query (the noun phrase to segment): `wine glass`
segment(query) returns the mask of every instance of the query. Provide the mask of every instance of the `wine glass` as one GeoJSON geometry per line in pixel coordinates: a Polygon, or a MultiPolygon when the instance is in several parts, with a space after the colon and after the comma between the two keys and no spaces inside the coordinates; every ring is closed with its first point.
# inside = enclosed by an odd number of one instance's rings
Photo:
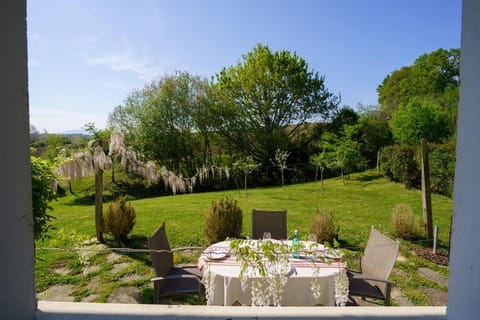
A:
{"type": "Polygon", "coordinates": [[[264,232],[263,235],[263,240],[270,240],[271,238],[271,233],[269,232],[264,232]]]}
{"type": "Polygon", "coordinates": [[[307,239],[309,240],[307,241],[313,242],[317,242],[317,236],[314,234],[309,234],[307,239]]]}

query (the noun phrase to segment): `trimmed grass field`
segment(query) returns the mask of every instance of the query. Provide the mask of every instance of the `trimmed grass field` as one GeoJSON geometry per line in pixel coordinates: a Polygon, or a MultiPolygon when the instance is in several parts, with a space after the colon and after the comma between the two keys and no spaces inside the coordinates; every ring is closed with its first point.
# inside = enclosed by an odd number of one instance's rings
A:
{"type": "MultiPolygon", "coordinates": [[[[387,180],[373,170],[358,174],[354,174],[344,183],[338,178],[325,180],[323,192],[319,182],[264,188],[249,189],[246,197],[243,191],[233,190],[229,191],[188,194],[131,200],[130,202],[136,211],[136,224],[132,233],[131,247],[144,247],[146,237],[150,235],[165,221],[171,247],[190,246],[207,246],[203,233],[206,213],[212,201],[226,195],[236,199],[243,211],[243,236],[250,236],[251,228],[250,216],[252,208],[265,209],[286,209],[288,218],[288,234],[293,235],[294,229],[298,229],[301,236],[306,237],[309,232],[311,222],[317,209],[332,211],[339,230],[339,239],[342,247],[362,252],[367,240],[370,226],[374,225],[379,230],[394,238],[390,221],[392,209],[396,204],[403,203],[410,205],[419,219],[422,214],[421,192],[387,180]]],[[[94,238],[94,204],[86,205],[79,195],[68,195],[52,203],[56,219],[53,223],[56,230],[51,231],[53,239],[37,244],[37,292],[41,291],[56,283],[72,283],[79,286],[77,300],[88,293],[82,291],[81,262],[70,252],[43,250],[44,247],[72,247],[71,241],[94,238]],[[50,268],[63,265],[75,271],[66,276],[54,277],[50,268]]],[[[440,247],[447,247],[449,236],[449,228],[452,210],[452,199],[434,194],[432,200],[434,224],[439,226],[440,247]]],[[[402,242],[402,253],[410,260],[404,264],[398,262],[395,269],[412,271],[411,264],[429,266],[444,274],[449,271],[413,257],[409,252],[412,243],[402,242]]],[[[143,273],[151,273],[148,254],[136,259],[137,266],[131,267],[143,273]]],[[[429,304],[415,289],[416,282],[405,288],[412,291],[416,304],[429,304]]],[[[109,287],[108,282],[114,282],[115,278],[110,279],[104,274],[110,269],[105,263],[93,275],[101,275],[105,280],[105,287],[109,287]]],[[[109,293],[104,293],[98,301],[106,300],[109,293]]],[[[138,283],[139,286],[148,285],[147,281],[138,283]]],[[[413,277],[413,280],[422,285],[421,281],[413,277]]],[[[425,243],[420,240],[417,244],[425,243]]]]}

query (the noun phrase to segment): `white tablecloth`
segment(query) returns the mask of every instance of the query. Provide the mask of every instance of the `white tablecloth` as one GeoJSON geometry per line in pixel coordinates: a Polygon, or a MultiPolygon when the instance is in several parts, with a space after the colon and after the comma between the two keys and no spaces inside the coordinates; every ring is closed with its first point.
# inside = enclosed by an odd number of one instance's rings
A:
{"type": "MultiPolygon", "coordinates": [[[[315,266],[319,268],[319,272],[316,276],[312,267],[312,262],[304,259],[296,259],[290,258],[290,263],[293,267],[292,271],[288,276],[286,284],[283,291],[281,305],[286,306],[311,306],[316,305],[335,306],[335,291],[334,278],[341,268],[345,268],[345,265],[341,263],[333,263],[329,264],[316,262],[315,266]],[[320,290],[321,294],[319,298],[315,299],[310,286],[317,275],[320,283],[320,290]]],[[[209,305],[221,305],[228,306],[236,304],[247,305],[251,305],[251,297],[250,290],[243,291],[239,277],[240,271],[240,264],[233,256],[220,260],[209,260],[204,253],[199,260],[199,268],[203,270],[209,270],[211,279],[210,282],[212,286],[211,295],[209,298],[209,305]]],[[[229,243],[225,241],[213,245],[205,250],[206,252],[221,248],[229,249],[229,243]]]]}

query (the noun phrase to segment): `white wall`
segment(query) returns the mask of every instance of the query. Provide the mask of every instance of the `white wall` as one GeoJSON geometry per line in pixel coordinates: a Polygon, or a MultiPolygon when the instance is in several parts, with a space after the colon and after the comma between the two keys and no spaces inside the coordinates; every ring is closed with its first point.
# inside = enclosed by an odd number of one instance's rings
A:
{"type": "Polygon", "coordinates": [[[34,283],[34,263],[30,173],[29,160],[27,64],[26,22],[25,18],[26,8],[25,1],[9,0],[0,0],[0,7],[0,157],[0,319],[34,319],[36,305],[34,283]]]}
{"type": "Polygon", "coordinates": [[[461,83],[458,122],[457,154],[455,180],[453,228],[452,234],[450,272],[447,315],[449,319],[480,319],[480,0],[463,0],[463,7],[461,49],[461,64],[460,75],[461,83]]]}

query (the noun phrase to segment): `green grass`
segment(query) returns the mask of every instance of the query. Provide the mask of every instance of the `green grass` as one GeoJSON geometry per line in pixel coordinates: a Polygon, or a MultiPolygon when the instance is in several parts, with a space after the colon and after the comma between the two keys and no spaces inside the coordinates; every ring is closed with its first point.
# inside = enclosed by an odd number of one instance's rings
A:
{"type": "MultiPolygon", "coordinates": [[[[390,220],[392,209],[397,203],[405,203],[411,206],[415,214],[420,218],[422,214],[421,191],[412,189],[406,189],[403,185],[391,182],[380,176],[374,170],[354,175],[344,184],[341,179],[326,179],[323,192],[319,182],[264,188],[249,189],[247,197],[243,192],[237,190],[136,199],[130,201],[136,212],[136,224],[132,233],[133,240],[131,246],[140,247],[144,246],[146,237],[150,235],[165,221],[171,247],[188,246],[206,246],[206,240],[203,233],[206,213],[211,202],[223,196],[229,196],[238,200],[239,205],[243,211],[243,235],[248,236],[251,231],[250,213],[253,208],[264,209],[288,209],[288,234],[293,235],[294,229],[298,229],[301,236],[305,237],[309,232],[310,224],[317,209],[333,211],[336,224],[339,228],[339,240],[343,247],[362,250],[366,243],[371,225],[394,238],[390,220]]],[[[53,203],[55,220],[53,226],[78,239],[92,238],[95,234],[94,223],[94,207],[90,197],[93,191],[93,180],[85,180],[80,184],[75,185],[76,195],[68,195],[53,203]]],[[[42,260],[37,261],[37,291],[43,290],[50,285],[56,283],[76,283],[80,286],[77,291],[79,298],[86,294],[79,276],[79,268],[72,261],[71,274],[55,278],[49,270],[61,261],[67,260],[75,261],[75,254],[41,250],[37,250],[37,257],[42,260]]],[[[448,245],[450,219],[452,211],[452,199],[434,194],[432,200],[434,224],[439,225],[439,238],[441,248],[448,245]]],[[[152,275],[148,256],[133,258],[137,263],[137,270],[146,276],[152,275]]],[[[54,230],[51,234],[57,238],[57,242],[51,240],[44,243],[37,243],[37,248],[49,246],[63,246],[54,230]]],[[[413,285],[415,278],[407,289],[413,292],[412,299],[418,300],[420,304],[425,304],[413,285]]],[[[113,290],[110,282],[114,282],[115,278],[104,277],[105,292],[113,290]]],[[[151,294],[148,288],[148,283],[143,282],[138,284],[147,295],[151,294]]],[[[408,248],[410,244],[402,241],[402,248],[408,248]]],[[[99,301],[104,301],[109,294],[104,293],[99,301]]],[[[62,244],[68,246],[69,242],[67,238],[62,244]]],[[[412,259],[416,265],[421,263],[412,259]]],[[[398,282],[404,280],[396,278],[398,282]]],[[[401,265],[402,270],[407,268],[401,265]]]]}

